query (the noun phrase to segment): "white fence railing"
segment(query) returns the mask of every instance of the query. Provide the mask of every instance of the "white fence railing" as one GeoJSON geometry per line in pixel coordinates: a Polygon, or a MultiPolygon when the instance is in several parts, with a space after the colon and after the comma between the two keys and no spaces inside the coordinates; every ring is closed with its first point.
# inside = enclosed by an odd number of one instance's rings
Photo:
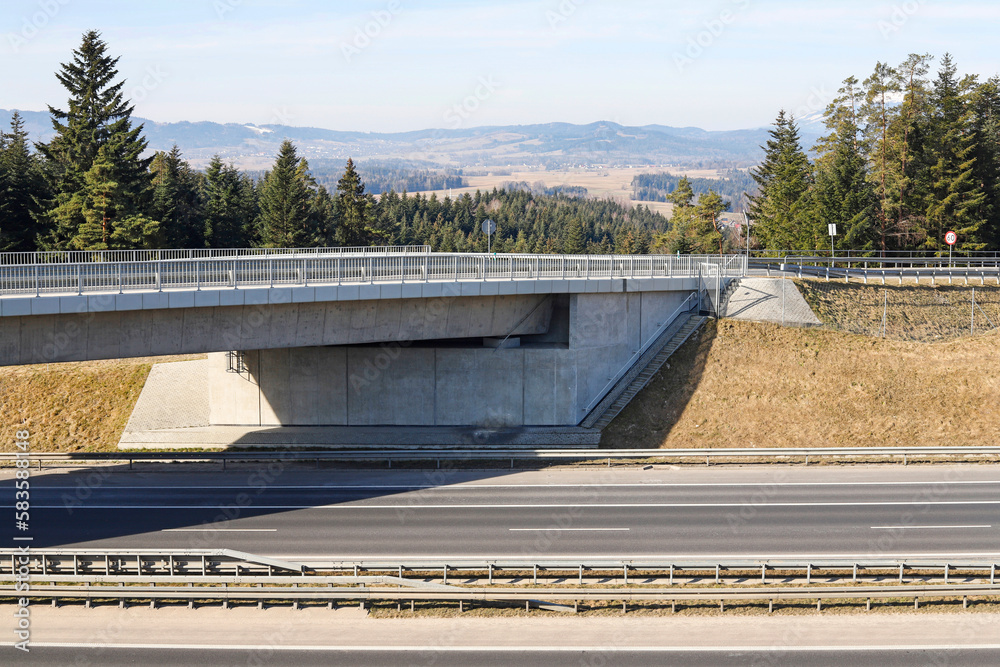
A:
{"type": "Polygon", "coordinates": [[[632,278],[697,277],[703,263],[717,265],[725,277],[745,276],[746,258],[742,256],[600,256],[441,254],[407,252],[375,254],[295,254],[254,257],[211,258],[54,264],[0,265],[0,295],[40,296],[112,292],[256,288],[410,282],[481,280],[626,279],[632,278]]]}
{"type": "Polygon", "coordinates": [[[173,249],[139,250],[24,252],[0,252],[0,266],[46,264],[105,263],[120,262],[137,262],[188,259],[206,259],[277,256],[309,256],[351,254],[363,254],[430,253],[432,248],[426,245],[407,246],[372,246],[293,248],[240,248],[218,249],[173,249]]]}

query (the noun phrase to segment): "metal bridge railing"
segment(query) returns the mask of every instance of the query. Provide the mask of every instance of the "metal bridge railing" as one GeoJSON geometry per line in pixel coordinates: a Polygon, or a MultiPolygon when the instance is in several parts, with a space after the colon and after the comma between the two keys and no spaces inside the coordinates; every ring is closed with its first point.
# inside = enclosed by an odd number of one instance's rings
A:
{"type": "Polygon", "coordinates": [[[170,259],[142,261],[0,265],[0,295],[40,296],[49,294],[82,295],[86,293],[179,290],[224,289],[442,281],[486,280],[619,279],[672,277],[697,277],[703,264],[717,265],[725,277],[745,276],[746,260],[745,256],[597,256],[449,254],[387,252],[381,254],[325,252],[219,258],[170,259]]]}
{"type": "Polygon", "coordinates": [[[410,254],[429,253],[432,249],[427,245],[406,246],[366,246],[299,248],[239,248],[217,249],[177,249],[31,252],[0,252],[0,266],[20,266],[38,264],[57,264],[139,262],[184,259],[203,259],[272,256],[309,256],[347,254],[372,254],[377,255],[403,253],[410,254]]]}

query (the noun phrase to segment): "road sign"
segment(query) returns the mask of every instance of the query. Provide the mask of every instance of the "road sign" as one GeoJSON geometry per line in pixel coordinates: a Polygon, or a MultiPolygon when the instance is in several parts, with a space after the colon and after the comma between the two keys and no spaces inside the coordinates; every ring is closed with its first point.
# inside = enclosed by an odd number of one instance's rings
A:
{"type": "Polygon", "coordinates": [[[491,251],[491,235],[496,232],[497,226],[495,222],[491,219],[486,219],[482,224],[482,231],[487,235],[488,239],[488,253],[492,252],[491,251]]]}
{"type": "Polygon", "coordinates": [[[835,224],[829,224],[828,227],[828,234],[831,236],[836,236],[837,234],[837,225],[835,224]]]}
{"type": "Polygon", "coordinates": [[[958,238],[957,233],[953,231],[948,231],[945,236],[945,242],[950,246],[954,246],[957,242],[958,238]]]}

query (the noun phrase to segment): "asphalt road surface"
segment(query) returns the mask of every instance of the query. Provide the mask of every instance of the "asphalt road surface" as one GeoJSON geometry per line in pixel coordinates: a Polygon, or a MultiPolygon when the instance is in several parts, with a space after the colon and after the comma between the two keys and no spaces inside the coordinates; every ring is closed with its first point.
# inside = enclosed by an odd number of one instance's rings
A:
{"type": "MultiPolygon", "coordinates": [[[[30,482],[30,530],[32,547],[228,548],[282,558],[487,557],[790,556],[813,555],[985,555],[1000,552],[1000,473],[993,466],[753,468],[688,468],[452,472],[383,471],[379,472],[319,471],[264,464],[221,473],[180,466],[148,473],[99,469],[34,472],[30,482]]],[[[13,515],[15,503],[13,475],[5,471],[0,479],[0,506],[13,515]]]]}
{"type": "Polygon", "coordinates": [[[305,649],[276,649],[269,647],[234,649],[145,647],[57,647],[37,646],[26,655],[4,646],[0,653],[20,665],[102,665],[109,667],[132,665],[170,665],[190,667],[220,667],[228,665],[270,665],[366,667],[385,665],[433,665],[442,667],[501,666],[515,664],[578,667],[582,665],[602,665],[643,666],[647,665],[728,666],[762,665],[807,667],[830,665],[879,665],[883,667],[917,667],[923,665],[995,666],[1000,663],[1000,650],[967,648],[910,649],[904,648],[832,649],[684,649],[614,650],[535,649],[513,650],[506,648],[489,650],[467,649],[443,650],[439,647],[416,647],[402,650],[309,648],[305,649]]]}

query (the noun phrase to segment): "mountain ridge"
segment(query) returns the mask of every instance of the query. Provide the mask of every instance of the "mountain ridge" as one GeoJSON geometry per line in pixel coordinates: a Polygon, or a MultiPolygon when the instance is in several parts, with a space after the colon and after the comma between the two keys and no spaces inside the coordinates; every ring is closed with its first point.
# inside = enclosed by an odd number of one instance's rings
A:
{"type": "MultiPolygon", "coordinates": [[[[428,129],[399,132],[366,132],[270,124],[200,121],[160,122],[134,116],[134,122],[143,124],[150,150],[170,150],[175,143],[194,166],[204,166],[215,153],[245,169],[265,168],[285,138],[295,141],[301,155],[311,160],[358,160],[419,169],[518,166],[549,168],[588,166],[663,166],[743,167],[755,165],[763,154],[760,148],[767,140],[768,128],[722,131],[711,131],[693,127],[680,128],[654,124],[631,127],[610,121],[578,124],[559,122],[446,129],[428,129]]],[[[32,141],[48,141],[54,133],[48,111],[20,111],[32,141]]],[[[12,110],[0,109],[0,125],[8,127],[12,110]]],[[[811,140],[811,133],[803,133],[804,144],[811,140]]]]}

